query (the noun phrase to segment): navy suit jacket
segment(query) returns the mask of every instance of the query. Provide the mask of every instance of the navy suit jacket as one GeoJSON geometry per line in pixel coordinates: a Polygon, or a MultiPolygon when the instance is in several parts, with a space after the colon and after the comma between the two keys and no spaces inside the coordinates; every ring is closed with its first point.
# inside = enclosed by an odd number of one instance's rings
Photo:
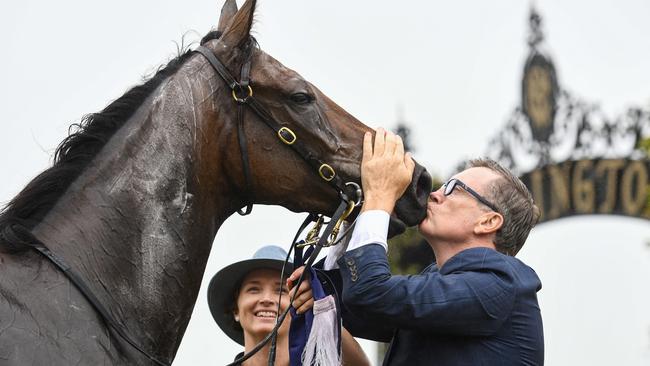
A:
{"type": "Polygon", "coordinates": [[[339,261],[344,309],[344,323],[354,336],[384,341],[393,337],[383,365],[542,365],[544,352],[542,320],[536,294],[541,288],[541,282],[533,270],[518,259],[487,248],[473,248],[465,250],[452,257],[439,270],[434,263],[419,275],[405,276],[391,275],[385,249],[378,244],[369,244],[345,253],[339,261]]]}

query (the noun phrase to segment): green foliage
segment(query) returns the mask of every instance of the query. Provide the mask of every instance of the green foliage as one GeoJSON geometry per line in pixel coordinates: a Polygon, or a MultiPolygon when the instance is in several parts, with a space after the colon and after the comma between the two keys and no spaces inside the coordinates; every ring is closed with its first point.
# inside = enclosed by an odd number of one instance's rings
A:
{"type": "MultiPolygon", "coordinates": [[[[404,233],[389,240],[389,246],[388,255],[392,273],[397,274],[416,274],[420,272],[434,261],[434,255],[432,250],[426,241],[418,231],[417,227],[412,227],[407,229],[404,233]]],[[[437,188],[443,183],[438,177],[433,177],[433,188],[437,188]]]]}
{"type": "Polygon", "coordinates": [[[638,143],[637,149],[644,152],[646,156],[650,158],[650,137],[643,139],[638,143]]]}
{"type": "Polygon", "coordinates": [[[434,258],[432,250],[415,227],[410,227],[404,233],[389,240],[389,246],[388,255],[392,273],[397,274],[416,274],[420,272],[427,266],[432,263],[434,258]]]}
{"type": "Polygon", "coordinates": [[[649,219],[650,219],[650,185],[646,190],[645,208],[643,210],[643,216],[644,216],[649,219]]]}
{"type": "MultiPolygon", "coordinates": [[[[645,153],[646,159],[650,159],[650,137],[643,139],[639,142],[637,148],[641,151],[645,153]]],[[[647,187],[646,198],[646,204],[642,215],[649,219],[650,219],[650,187],[647,187]]],[[[650,239],[646,243],[647,246],[650,247],[650,239]]]]}

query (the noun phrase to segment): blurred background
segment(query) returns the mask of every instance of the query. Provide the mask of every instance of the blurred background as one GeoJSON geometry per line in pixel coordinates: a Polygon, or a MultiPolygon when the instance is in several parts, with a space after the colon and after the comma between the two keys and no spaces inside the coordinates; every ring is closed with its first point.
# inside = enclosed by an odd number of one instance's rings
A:
{"type": "MultiPolygon", "coordinates": [[[[621,200],[643,199],[643,167],[625,175],[629,157],[643,160],[647,179],[649,158],[635,137],[649,137],[647,112],[650,107],[650,21],[650,3],[643,0],[549,0],[533,2],[515,0],[479,1],[330,1],[320,2],[260,0],[253,31],[262,49],[309,80],[349,112],[371,127],[406,128],[416,159],[441,181],[452,175],[464,159],[485,155],[503,158],[521,174],[536,174],[545,187],[538,189],[548,208],[547,221],[534,229],[518,257],[536,269],[544,285],[539,295],[545,329],[546,360],[548,365],[649,365],[650,359],[650,229],[646,204],[626,212],[621,200]],[[596,190],[594,207],[582,211],[616,214],[576,215],[574,195],[586,192],[560,188],[575,181],[576,164],[570,163],[571,177],[556,174],[552,167],[532,172],[547,163],[561,166],[561,162],[600,159],[624,159],[615,178],[629,181],[618,186],[612,209],[604,206],[603,179],[589,181],[596,190]],[[537,27],[530,23],[532,5],[542,21],[537,27]],[[532,55],[542,55],[545,62],[530,64],[532,55]],[[525,113],[524,106],[529,105],[535,118],[525,113]],[[565,192],[570,197],[554,206],[565,192]],[[530,125],[542,131],[534,137],[530,125]]],[[[4,42],[0,62],[1,158],[0,202],[9,201],[31,178],[50,165],[52,153],[71,125],[87,113],[97,112],[177,54],[177,48],[197,41],[217,23],[222,2],[209,0],[59,1],[28,0],[0,4],[0,33],[4,42]]],[[[287,246],[303,217],[279,207],[255,206],[252,216],[229,218],[217,234],[194,313],[173,365],[227,364],[241,349],[216,326],[208,310],[205,292],[210,277],[223,266],[250,256],[258,246],[272,243],[287,246]]],[[[376,344],[363,342],[365,350],[375,359],[376,344]]],[[[414,270],[397,263],[396,270],[414,270]]]]}

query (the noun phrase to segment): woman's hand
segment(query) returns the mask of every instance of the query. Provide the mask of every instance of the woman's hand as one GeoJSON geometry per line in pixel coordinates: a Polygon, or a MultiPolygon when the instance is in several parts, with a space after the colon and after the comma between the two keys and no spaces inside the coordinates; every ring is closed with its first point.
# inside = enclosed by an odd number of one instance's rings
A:
{"type": "Polygon", "coordinates": [[[303,314],[314,306],[314,300],[310,283],[310,274],[306,273],[303,280],[297,288],[295,287],[295,282],[299,279],[304,270],[304,266],[301,266],[294,271],[287,279],[287,286],[290,290],[289,295],[290,300],[297,291],[297,294],[291,305],[292,305],[298,314],[303,314]]]}

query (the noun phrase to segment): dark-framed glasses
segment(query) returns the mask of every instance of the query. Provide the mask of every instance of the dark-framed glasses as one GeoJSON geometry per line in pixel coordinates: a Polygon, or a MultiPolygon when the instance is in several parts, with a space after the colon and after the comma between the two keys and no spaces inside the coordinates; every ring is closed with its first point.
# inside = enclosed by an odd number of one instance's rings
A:
{"type": "Polygon", "coordinates": [[[442,186],[444,195],[448,196],[453,192],[456,187],[460,187],[464,190],[470,194],[480,202],[494,211],[499,212],[495,205],[490,202],[474,190],[458,179],[456,178],[452,178],[445,182],[442,186]]]}

